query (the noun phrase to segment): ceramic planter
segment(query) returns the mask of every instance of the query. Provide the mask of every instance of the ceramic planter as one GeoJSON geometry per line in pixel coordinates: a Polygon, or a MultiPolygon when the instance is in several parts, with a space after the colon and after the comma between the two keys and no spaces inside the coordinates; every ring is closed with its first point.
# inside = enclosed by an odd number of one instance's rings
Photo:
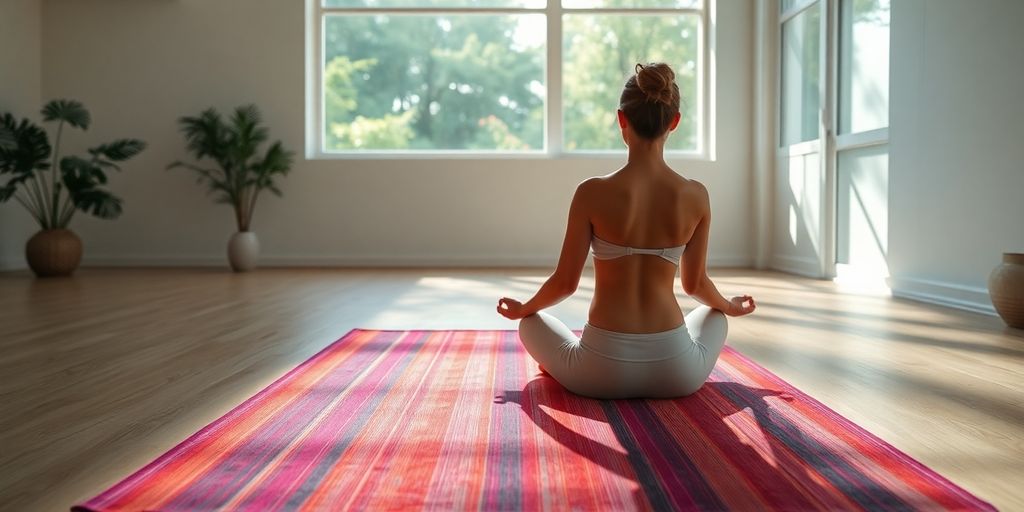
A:
{"type": "Polygon", "coordinates": [[[26,258],[29,266],[38,277],[55,277],[71,275],[80,263],[83,251],[82,241],[73,232],[67,229],[49,229],[40,231],[30,238],[26,245],[26,258]]]}
{"type": "Polygon", "coordinates": [[[255,269],[257,265],[259,253],[259,243],[256,233],[249,231],[242,231],[234,233],[228,242],[228,256],[231,267],[236,272],[243,272],[255,269]]]}
{"type": "Polygon", "coordinates": [[[990,295],[993,305],[1000,316],[1009,326],[1017,328],[1024,328],[1024,253],[1004,253],[1002,263],[993,270],[989,277],[988,286],[990,295]]]}

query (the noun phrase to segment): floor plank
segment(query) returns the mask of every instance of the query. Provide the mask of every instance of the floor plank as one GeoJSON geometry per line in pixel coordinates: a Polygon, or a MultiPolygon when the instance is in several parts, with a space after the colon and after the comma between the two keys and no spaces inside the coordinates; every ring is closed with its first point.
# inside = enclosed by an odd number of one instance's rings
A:
{"type": "MultiPolygon", "coordinates": [[[[0,489],[0,510],[61,510],[108,487],[224,413],[353,328],[430,329],[512,329],[515,325],[494,313],[495,300],[503,294],[526,299],[545,277],[540,270],[366,269],[264,269],[245,275],[210,269],[82,269],[71,279],[35,280],[25,272],[0,273],[0,489]]],[[[812,396],[1004,510],[1024,508],[1024,332],[1007,328],[996,318],[880,296],[849,293],[833,283],[769,272],[726,270],[712,273],[723,293],[752,293],[759,302],[757,314],[731,321],[728,343],[812,396]]],[[[583,326],[594,282],[588,273],[575,296],[550,310],[574,328],[583,326]]],[[[693,300],[679,297],[687,309],[693,300]]]]}

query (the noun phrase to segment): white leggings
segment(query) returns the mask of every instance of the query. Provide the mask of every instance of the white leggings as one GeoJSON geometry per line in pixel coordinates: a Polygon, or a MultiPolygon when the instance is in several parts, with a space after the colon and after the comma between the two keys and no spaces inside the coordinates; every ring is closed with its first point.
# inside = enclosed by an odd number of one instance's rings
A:
{"type": "Polygon", "coordinates": [[[543,312],[523,318],[519,325],[520,339],[527,351],[549,374],[570,391],[583,396],[607,399],[630,398],[664,398],[685,396],[696,392],[709,376],[725,343],[728,325],[725,315],[720,311],[701,306],[686,315],[684,324],[669,331],[639,334],[612,332],[586,324],[579,338],[559,320],[543,312]]]}

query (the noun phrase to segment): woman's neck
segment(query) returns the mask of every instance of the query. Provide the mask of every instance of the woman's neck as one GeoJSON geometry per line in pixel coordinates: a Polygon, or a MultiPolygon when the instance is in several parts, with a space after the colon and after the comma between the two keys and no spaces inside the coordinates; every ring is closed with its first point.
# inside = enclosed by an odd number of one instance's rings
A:
{"type": "Polygon", "coordinates": [[[664,158],[664,146],[665,142],[664,138],[652,141],[648,140],[632,140],[628,146],[628,151],[627,164],[632,167],[647,169],[652,171],[663,169],[666,165],[664,158]]]}

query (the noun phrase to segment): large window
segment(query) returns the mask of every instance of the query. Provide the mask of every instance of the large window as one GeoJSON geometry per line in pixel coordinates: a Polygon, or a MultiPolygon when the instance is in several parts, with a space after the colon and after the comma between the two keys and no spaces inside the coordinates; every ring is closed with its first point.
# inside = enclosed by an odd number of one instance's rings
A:
{"type": "Polygon", "coordinates": [[[669,150],[701,155],[706,147],[706,6],[699,0],[309,0],[312,4],[311,43],[311,145],[316,156],[365,154],[476,153],[549,154],[613,151],[623,147],[614,116],[621,87],[637,62],[664,61],[674,66],[682,96],[683,121],[669,140],[669,150]]]}

